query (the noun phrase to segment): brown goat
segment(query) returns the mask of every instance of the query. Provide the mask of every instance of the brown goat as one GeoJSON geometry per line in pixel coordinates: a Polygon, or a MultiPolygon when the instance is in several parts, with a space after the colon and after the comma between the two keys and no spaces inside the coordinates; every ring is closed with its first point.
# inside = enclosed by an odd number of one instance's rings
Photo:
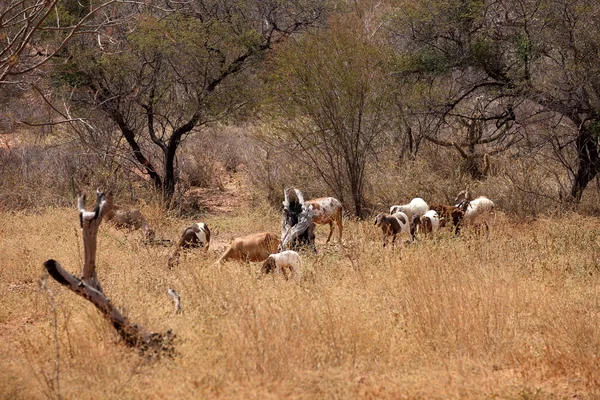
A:
{"type": "Polygon", "coordinates": [[[232,260],[251,262],[261,262],[266,260],[269,256],[271,254],[277,253],[277,249],[279,245],[280,241],[277,236],[270,232],[261,232],[234,239],[228,248],[218,260],[217,264],[222,264],[227,261],[232,260]]]}
{"type": "Polygon", "coordinates": [[[106,197],[106,203],[110,204],[110,210],[104,215],[103,220],[106,222],[111,222],[116,228],[124,228],[132,230],[136,230],[140,229],[143,231],[145,239],[149,241],[153,241],[155,237],[155,233],[148,223],[146,219],[141,212],[137,209],[123,210],[115,204],[113,196],[109,193],[106,197]]]}
{"type": "MultiPolygon", "coordinates": [[[[429,209],[437,212],[441,219],[441,221],[452,221],[453,231],[454,229],[455,234],[459,234],[461,225],[464,217],[464,207],[460,206],[454,206],[439,204],[432,204],[429,209]]],[[[445,226],[446,222],[444,222],[444,225],[440,225],[440,227],[445,226]]]]}
{"type": "Polygon", "coordinates": [[[195,223],[185,229],[181,237],[168,261],[168,267],[171,268],[178,262],[179,256],[182,249],[187,249],[199,247],[203,247],[205,253],[207,252],[209,247],[211,234],[210,230],[207,224],[203,223],[195,223]]]}

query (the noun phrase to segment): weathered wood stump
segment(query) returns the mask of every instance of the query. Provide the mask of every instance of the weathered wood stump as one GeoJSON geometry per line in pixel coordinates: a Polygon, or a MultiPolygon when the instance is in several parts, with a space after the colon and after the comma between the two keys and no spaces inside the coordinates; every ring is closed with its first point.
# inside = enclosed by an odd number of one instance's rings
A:
{"type": "Polygon", "coordinates": [[[297,249],[303,246],[309,247],[316,253],[314,231],[316,226],[312,221],[313,213],[312,206],[305,203],[303,195],[301,191],[294,188],[298,201],[290,201],[289,196],[290,187],[284,190],[284,198],[282,216],[282,228],[281,243],[278,249],[280,251],[288,249],[297,249]]]}
{"type": "Polygon", "coordinates": [[[142,327],[133,323],[116,308],[104,293],[96,274],[97,231],[104,215],[109,211],[112,203],[111,194],[106,195],[98,190],[94,211],[85,211],[85,195],[79,196],[78,205],[83,240],[84,258],[82,277],[78,278],[68,272],[54,259],[47,260],[43,265],[51,277],[59,283],[92,303],[104,316],[115,329],[123,341],[127,346],[136,348],[145,354],[158,357],[174,355],[174,342],[175,336],[170,329],[163,333],[148,332],[142,327]]]}

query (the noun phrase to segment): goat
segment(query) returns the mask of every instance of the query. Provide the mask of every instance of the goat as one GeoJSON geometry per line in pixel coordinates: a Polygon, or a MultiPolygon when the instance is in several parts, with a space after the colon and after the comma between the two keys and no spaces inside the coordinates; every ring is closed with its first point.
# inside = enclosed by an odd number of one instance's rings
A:
{"type": "Polygon", "coordinates": [[[269,232],[263,232],[261,233],[256,233],[234,239],[230,245],[216,263],[216,264],[220,265],[227,261],[232,260],[251,262],[261,262],[267,259],[270,254],[277,253],[277,249],[279,245],[280,241],[277,236],[269,232]]]}
{"type": "Polygon", "coordinates": [[[155,231],[151,228],[143,214],[137,209],[123,210],[114,203],[114,198],[110,192],[106,197],[106,202],[110,204],[109,210],[103,217],[104,222],[111,222],[115,227],[133,230],[141,229],[143,231],[145,239],[150,242],[154,240],[155,236],[155,231]]]}
{"type": "Polygon", "coordinates": [[[203,223],[195,223],[185,229],[171,256],[168,258],[168,267],[171,268],[178,262],[179,256],[182,249],[188,249],[198,247],[203,247],[205,253],[207,252],[209,247],[211,234],[210,230],[207,224],[203,223]]]}
{"type": "Polygon", "coordinates": [[[429,209],[422,217],[412,216],[415,220],[415,225],[419,225],[419,233],[423,233],[424,237],[425,236],[431,235],[445,225],[445,220],[440,218],[438,214],[435,210],[429,209]]]}
{"type": "Polygon", "coordinates": [[[300,280],[301,276],[300,270],[302,265],[301,257],[298,253],[292,250],[287,250],[280,253],[274,254],[270,254],[262,266],[259,279],[264,275],[271,272],[275,273],[279,273],[281,272],[286,280],[288,279],[286,269],[289,269],[290,275],[294,274],[297,281],[300,280]]]}
{"type": "Polygon", "coordinates": [[[307,206],[312,206],[313,214],[312,221],[317,224],[329,224],[330,228],[330,232],[326,242],[327,244],[330,240],[334,230],[334,222],[337,226],[339,231],[338,243],[341,243],[343,230],[342,215],[343,207],[341,202],[335,198],[331,197],[326,197],[324,198],[319,198],[306,201],[307,206]]]}
{"type": "Polygon", "coordinates": [[[489,221],[495,210],[495,205],[490,199],[484,196],[480,196],[472,200],[470,192],[467,190],[463,190],[457,195],[456,202],[460,201],[457,207],[461,206],[464,210],[464,220],[466,225],[471,225],[485,227],[487,233],[489,231],[489,221]]]}
{"type": "Polygon", "coordinates": [[[413,198],[410,203],[402,205],[395,205],[390,208],[390,214],[392,215],[398,212],[402,212],[408,216],[408,218],[412,220],[412,216],[415,215],[421,216],[425,214],[425,213],[429,208],[428,204],[421,198],[413,198]]]}
{"type": "MultiPolygon", "coordinates": [[[[454,228],[455,234],[458,235],[460,231],[460,229],[464,216],[464,208],[466,208],[464,205],[454,206],[439,204],[432,204],[429,209],[436,212],[442,221],[452,221],[452,225],[454,228]]],[[[444,226],[445,226],[447,222],[444,222],[444,226]]]]}
{"type": "Polygon", "coordinates": [[[405,232],[410,232],[412,237],[415,231],[410,226],[408,216],[402,212],[399,212],[392,215],[383,214],[383,213],[377,215],[374,224],[382,229],[383,237],[383,247],[387,246],[387,240],[388,236],[392,236],[392,245],[394,245],[397,235],[400,235],[405,232]]]}

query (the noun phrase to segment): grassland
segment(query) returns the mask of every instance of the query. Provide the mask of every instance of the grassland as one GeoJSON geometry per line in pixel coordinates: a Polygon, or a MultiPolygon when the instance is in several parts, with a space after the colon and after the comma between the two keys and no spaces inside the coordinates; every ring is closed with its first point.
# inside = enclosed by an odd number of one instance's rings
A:
{"type": "MultiPolygon", "coordinates": [[[[190,252],[173,271],[165,267],[170,248],[144,246],[139,232],[126,233],[102,224],[99,235],[98,274],[106,293],[133,320],[156,332],[171,328],[177,335],[177,356],[172,359],[149,360],[120,344],[115,332],[89,303],[51,281],[47,283],[55,298],[38,289],[43,260],[54,257],[74,273],[79,273],[82,260],[77,214],[74,209],[47,209],[37,213],[0,213],[0,294],[0,398],[18,399],[45,398],[95,399],[100,398],[261,398],[530,399],[599,398],[600,392],[600,220],[575,214],[523,223],[500,214],[488,240],[467,234],[459,239],[446,236],[402,246],[402,250],[381,249],[380,234],[370,222],[345,221],[344,246],[323,244],[329,227],[318,228],[318,255],[305,255],[302,282],[285,282],[280,276],[257,280],[259,266],[230,263],[219,270],[211,266],[227,243],[237,235],[264,230],[279,232],[277,212],[250,208],[226,215],[205,217],[215,238],[208,254],[190,252]],[[183,314],[175,315],[166,291],[173,286],[182,296],[183,314]],[[60,387],[56,387],[57,360],[60,387]],[[53,302],[56,307],[56,335],[53,302]]],[[[165,219],[149,206],[145,209],[160,237],[174,239],[191,220],[165,219]]]]}

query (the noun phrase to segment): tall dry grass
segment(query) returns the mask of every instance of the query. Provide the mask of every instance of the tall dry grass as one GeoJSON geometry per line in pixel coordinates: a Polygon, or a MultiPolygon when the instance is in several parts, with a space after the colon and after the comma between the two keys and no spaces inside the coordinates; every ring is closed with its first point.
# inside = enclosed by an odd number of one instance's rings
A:
{"type": "MultiPolygon", "coordinates": [[[[288,282],[276,277],[257,280],[259,265],[230,263],[219,270],[210,266],[233,236],[263,230],[279,231],[278,214],[255,208],[225,217],[207,217],[206,221],[216,233],[208,255],[191,251],[173,271],[165,267],[170,248],[143,246],[140,232],[126,233],[102,224],[99,235],[98,274],[106,293],[134,321],[159,332],[171,327],[178,336],[176,358],[151,361],[120,344],[112,328],[89,303],[53,282],[47,283],[57,299],[60,395],[64,398],[383,398],[437,399],[492,398],[510,399],[593,398],[600,396],[600,220],[575,214],[521,224],[499,215],[488,241],[471,233],[457,239],[447,235],[402,246],[401,250],[381,249],[380,234],[370,222],[345,221],[344,246],[323,244],[329,227],[318,228],[318,255],[305,255],[302,282],[288,282]],[[175,315],[166,291],[173,286],[182,296],[183,314],[175,315]]],[[[75,274],[80,272],[81,246],[75,209],[48,209],[36,215],[18,212],[0,214],[0,251],[3,267],[0,271],[0,355],[0,398],[56,398],[56,355],[52,308],[48,294],[37,289],[43,261],[54,257],[75,274]]],[[[160,237],[175,239],[189,220],[165,219],[158,223],[160,237]]],[[[143,210],[154,219],[152,210],[143,210]]]]}

